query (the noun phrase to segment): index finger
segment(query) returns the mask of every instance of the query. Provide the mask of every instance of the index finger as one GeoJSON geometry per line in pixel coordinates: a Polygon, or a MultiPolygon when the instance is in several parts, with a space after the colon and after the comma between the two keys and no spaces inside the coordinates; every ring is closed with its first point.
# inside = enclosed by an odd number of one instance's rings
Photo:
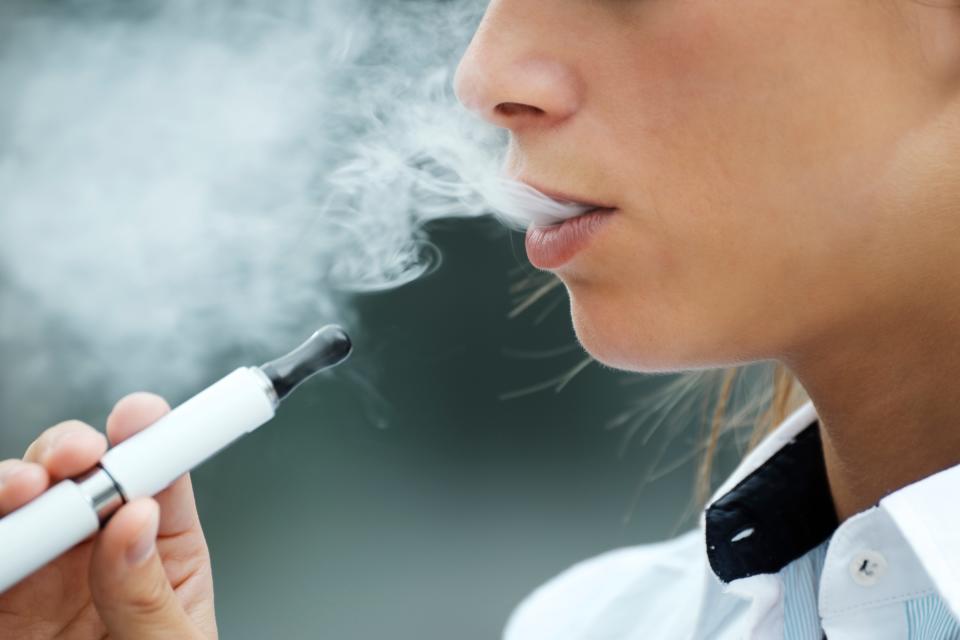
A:
{"type": "Polygon", "coordinates": [[[47,429],[28,447],[23,457],[24,461],[39,464],[44,467],[54,481],[79,474],[91,468],[103,455],[107,447],[107,442],[102,433],[77,420],[69,420],[47,429]]]}

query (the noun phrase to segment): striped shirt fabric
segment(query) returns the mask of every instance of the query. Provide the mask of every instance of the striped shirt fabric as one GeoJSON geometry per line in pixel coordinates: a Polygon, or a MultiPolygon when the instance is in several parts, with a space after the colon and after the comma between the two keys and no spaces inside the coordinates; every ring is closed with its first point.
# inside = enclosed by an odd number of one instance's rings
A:
{"type": "Polygon", "coordinates": [[[828,545],[827,541],[786,566],[781,572],[784,589],[784,640],[821,640],[824,636],[819,611],[818,599],[820,578],[825,561],[828,545]]]}
{"type": "MultiPolygon", "coordinates": [[[[784,640],[821,640],[825,637],[819,613],[819,584],[829,545],[829,539],[782,569],[780,575],[784,590],[784,640]]],[[[934,592],[908,599],[903,604],[903,614],[906,620],[907,640],[960,640],[960,626],[940,596],[934,592]]]]}

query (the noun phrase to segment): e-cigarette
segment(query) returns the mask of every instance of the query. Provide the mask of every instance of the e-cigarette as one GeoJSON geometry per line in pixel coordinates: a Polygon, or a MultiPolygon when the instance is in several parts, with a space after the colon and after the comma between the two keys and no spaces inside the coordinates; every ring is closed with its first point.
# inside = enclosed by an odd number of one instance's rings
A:
{"type": "Polygon", "coordinates": [[[269,421],[282,400],[297,386],[316,373],[338,364],[347,358],[352,348],[350,339],[340,327],[328,326],[319,330],[291,353],[258,367],[241,367],[185,402],[152,425],[109,450],[92,470],[78,478],[63,480],[30,502],[0,520],[0,592],[4,591],[99,530],[109,517],[126,502],[139,497],[155,495],[177,479],[241,437],[269,421]]]}

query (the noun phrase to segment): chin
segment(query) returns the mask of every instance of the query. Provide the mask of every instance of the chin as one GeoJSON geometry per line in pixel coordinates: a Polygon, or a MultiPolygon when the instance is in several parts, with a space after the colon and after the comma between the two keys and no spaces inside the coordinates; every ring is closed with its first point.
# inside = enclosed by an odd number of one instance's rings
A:
{"type": "Polygon", "coordinates": [[[583,300],[571,295],[571,316],[578,341],[591,356],[604,365],[621,370],[645,373],[669,373],[717,366],[696,349],[696,342],[664,314],[659,315],[656,319],[638,315],[636,310],[620,309],[610,305],[592,305],[583,300]]]}

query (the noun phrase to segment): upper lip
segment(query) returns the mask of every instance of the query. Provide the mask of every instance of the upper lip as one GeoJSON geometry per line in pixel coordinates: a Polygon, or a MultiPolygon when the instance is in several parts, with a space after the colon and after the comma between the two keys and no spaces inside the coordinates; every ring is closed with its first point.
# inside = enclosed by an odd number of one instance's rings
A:
{"type": "Polygon", "coordinates": [[[520,181],[535,189],[541,193],[557,201],[571,203],[591,207],[594,209],[616,209],[613,205],[595,202],[585,198],[567,193],[546,188],[533,181],[520,177],[520,181]]]}

